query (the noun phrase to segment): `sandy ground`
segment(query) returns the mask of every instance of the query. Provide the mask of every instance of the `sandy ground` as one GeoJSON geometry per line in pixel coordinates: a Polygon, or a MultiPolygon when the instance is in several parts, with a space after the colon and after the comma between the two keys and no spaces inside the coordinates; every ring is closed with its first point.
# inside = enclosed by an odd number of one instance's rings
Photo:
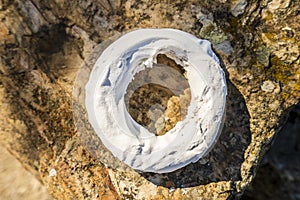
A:
{"type": "Polygon", "coordinates": [[[51,200],[51,198],[48,194],[46,189],[40,182],[36,180],[34,176],[24,169],[18,160],[13,157],[5,148],[0,145],[0,199],[3,200],[51,200]]]}

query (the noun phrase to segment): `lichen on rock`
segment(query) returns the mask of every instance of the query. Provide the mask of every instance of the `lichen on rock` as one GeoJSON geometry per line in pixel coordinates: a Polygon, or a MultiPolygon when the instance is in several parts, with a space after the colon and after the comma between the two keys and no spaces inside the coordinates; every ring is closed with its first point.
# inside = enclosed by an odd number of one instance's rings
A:
{"type": "Polygon", "coordinates": [[[238,198],[253,180],[261,160],[271,143],[276,133],[282,126],[290,107],[300,101],[299,70],[300,61],[299,56],[299,2],[289,0],[249,1],[246,7],[235,3],[244,1],[198,1],[194,0],[184,1],[132,0],[122,1],[48,1],[28,1],[26,7],[22,1],[0,1],[0,97],[0,135],[1,141],[22,163],[31,172],[46,185],[51,194],[58,199],[128,198],[143,199],[199,199],[219,199],[238,198]],[[133,28],[147,28],[163,27],[176,28],[190,33],[196,36],[211,39],[227,76],[228,88],[227,113],[223,131],[218,142],[212,152],[200,161],[174,173],[161,175],[153,174],[139,174],[129,170],[120,172],[106,167],[94,159],[95,155],[83,149],[83,144],[79,142],[72,115],[71,93],[75,77],[84,59],[89,56],[96,44],[103,42],[116,33],[125,32],[133,28]],[[52,168],[56,168],[57,176],[49,178],[49,173],[52,168]],[[266,85],[266,81],[271,81],[275,88],[266,85]],[[226,44],[225,48],[218,48],[218,44],[226,44]],[[29,17],[36,12],[35,18],[29,17]]]}

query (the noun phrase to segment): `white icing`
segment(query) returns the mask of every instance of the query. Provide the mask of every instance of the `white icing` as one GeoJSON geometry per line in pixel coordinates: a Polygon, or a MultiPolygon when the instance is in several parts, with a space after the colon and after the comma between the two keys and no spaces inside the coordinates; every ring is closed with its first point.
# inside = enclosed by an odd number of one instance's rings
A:
{"type": "Polygon", "coordinates": [[[211,49],[211,44],[206,40],[201,40],[187,33],[173,29],[141,29],[125,34],[110,45],[100,56],[94,66],[86,87],[86,98],[85,102],[88,113],[89,120],[95,131],[107,148],[119,159],[134,169],[146,172],[167,173],[197,161],[207,153],[216,141],[220,131],[225,110],[225,104],[227,91],[224,73],[220,67],[218,59],[211,49]],[[156,136],[145,128],[134,121],[126,109],[124,98],[127,87],[136,73],[148,67],[152,67],[158,53],[164,53],[173,59],[185,68],[192,95],[188,113],[184,120],[177,123],[175,127],[162,136],[156,136]]]}

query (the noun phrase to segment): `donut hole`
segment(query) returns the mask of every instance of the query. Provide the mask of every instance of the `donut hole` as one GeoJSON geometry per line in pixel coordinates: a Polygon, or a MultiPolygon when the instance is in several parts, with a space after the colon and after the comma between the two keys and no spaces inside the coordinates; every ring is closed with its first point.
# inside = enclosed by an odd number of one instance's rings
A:
{"type": "Polygon", "coordinates": [[[137,123],[146,128],[150,132],[158,136],[161,136],[176,126],[177,123],[185,119],[191,99],[191,93],[185,69],[180,65],[178,65],[175,61],[163,54],[158,54],[156,58],[156,63],[154,63],[152,68],[147,68],[135,74],[133,79],[129,84],[126,90],[125,99],[125,104],[128,112],[137,123]]]}

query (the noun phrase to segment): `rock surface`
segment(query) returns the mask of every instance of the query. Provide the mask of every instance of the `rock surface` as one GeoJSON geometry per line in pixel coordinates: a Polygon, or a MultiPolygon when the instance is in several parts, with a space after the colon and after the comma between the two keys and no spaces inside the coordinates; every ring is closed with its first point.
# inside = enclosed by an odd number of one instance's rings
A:
{"type": "Polygon", "coordinates": [[[299,0],[229,1],[225,0],[211,1],[166,1],[162,2],[157,0],[95,1],[38,0],[12,1],[0,0],[0,140],[22,163],[27,169],[46,185],[51,195],[57,199],[197,199],[223,199],[239,197],[252,181],[262,158],[274,137],[282,126],[290,108],[300,100],[300,73],[299,64],[300,29],[299,0]],[[209,39],[218,55],[227,74],[228,87],[227,114],[223,131],[217,144],[205,158],[176,172],[162,175],[152,174],[139,174],[133,171],[120,173],[113,169],[108,169],[88,152],[82,144],[74,125],[72,111],[72,88],[78,70],[96,44],[104,41],[112,35],[132,29],[147,27],[168,27],[180,29],[201,38],[209,39]]]}
{"type": "Polygon", "coordinates": [[[0,152],[1,150],[0,159],[0,174],[1,178],[0,181],[0,199],[11,200],[16,200],[20,199],[27,200],[50,200],[52,199],[49,195],[45,186],[44,186],[27,171],[23,167],[20,162],[13,157],[6,149],[0,146],[0,152]]]}
{"type": "Polygon", "coordinates": [[[286,124],[278,134],[271,149],[267,153],[262,162],[255,179],[252,185],[246,190],[242,200],[252,199],[261,200],[269,198],[275,200],[285,199],[296,200],[300,199],[300,190],[299,186],[300,182],[300,102],[290,113],[288,120],[286,124]]]}

